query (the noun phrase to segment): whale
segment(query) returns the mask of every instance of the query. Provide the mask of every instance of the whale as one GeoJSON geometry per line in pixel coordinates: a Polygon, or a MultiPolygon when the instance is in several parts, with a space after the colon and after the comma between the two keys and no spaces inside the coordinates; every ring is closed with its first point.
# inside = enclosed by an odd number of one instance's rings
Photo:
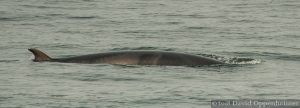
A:
{"type": "Polygon", "coordinates": [[[33,62],[51,62],[72,63],[94,64],[103,64],[124,65],[152,65],[173,66],[199,66],[206,65],[225,64],[222,62],[214,59],[201,56],[183,53],[172,52],[168,51],[152,51],[148,50],[144,51],[140,50],[128,51],[123,51],[107,52],[94,54],[90,54],[71,57],[61,58],[52,58],[45,53],[36,48],[32,48],[28,49],[34,56],[33,62]]]}

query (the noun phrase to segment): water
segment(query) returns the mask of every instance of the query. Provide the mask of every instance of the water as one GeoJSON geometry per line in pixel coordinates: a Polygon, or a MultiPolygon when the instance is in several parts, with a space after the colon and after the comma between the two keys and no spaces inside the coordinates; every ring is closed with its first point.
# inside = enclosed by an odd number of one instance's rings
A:
{"type": "Polygon", "coordinates": [[[294,0],[167,0],[64,0],[0,0],[0,108],[58,108],[62,107],[73,108],[94,108],[99,107],[115,108],[119,107],[126,108],[209,108],[212,99],[299,99],[300,89],[299,85],[300,39],[300,0],[294,0]],[[189,53],[211,57],[229,63],[229,65],[219,66],[186,67],[182,66],[125,66],[98,64],[37,63],[30,61],[31,53],[26,49],[36,47],[46,52],[53,57],[62,57],[112,51],[133,50],[157,50],[189,53]]]}

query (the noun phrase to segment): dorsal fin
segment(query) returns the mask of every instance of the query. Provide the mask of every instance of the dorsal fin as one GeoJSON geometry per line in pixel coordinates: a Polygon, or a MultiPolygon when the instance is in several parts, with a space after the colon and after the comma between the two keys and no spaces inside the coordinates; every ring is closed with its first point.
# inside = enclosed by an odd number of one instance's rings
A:
{"type": "Polygon", "coordinates": [[[39,50],[35,48],[32,48],[28,49],[28,50],[33,53],[35,57],[33,61],[38,62],[44,61],[48,61],[52,59],[53,58],[51,58],[46,54],[39,50]]]}

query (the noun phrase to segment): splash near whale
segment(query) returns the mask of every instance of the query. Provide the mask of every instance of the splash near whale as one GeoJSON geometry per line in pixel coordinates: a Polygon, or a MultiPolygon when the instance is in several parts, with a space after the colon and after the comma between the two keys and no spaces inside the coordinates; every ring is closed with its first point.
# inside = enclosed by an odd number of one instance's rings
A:
{"type": "Polygon", "coordinates": [[[52,62],[72,63],[76,63],[97,64],[106,64],[127,65],[154,65],[175,66],[196,66],[207,65],[224,64],[223,62],[215,60],[210,58],[194,55],[189,54],[172,52],[164,51],[128,51],[110,52],[94,54],[83,55],[79,56],[64,58],[52,58],[45,53],[35,48],[30,48],[29,51],[33,53],[34,57],[33,61],[38,62],[47,62],[45,61],[52,62]]]}

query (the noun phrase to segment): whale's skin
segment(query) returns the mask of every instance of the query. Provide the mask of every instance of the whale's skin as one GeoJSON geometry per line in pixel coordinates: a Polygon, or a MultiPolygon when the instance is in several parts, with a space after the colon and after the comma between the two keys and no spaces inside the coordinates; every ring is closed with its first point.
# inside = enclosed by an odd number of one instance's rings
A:
{"type": "Polygon", "coordinates": [[[40,61],[38,57],[39,56],[38,51],[40,50],[34,49],[29,49],[35,56],[35,60],[33,60],[38,62],[47,61],[54,62],[71,63],[75,63],[96,64],[107,64],[128,65],[158,65],[179,66],[192,66],[209,65],[220,64],[224,64],[224,63],[213,59],[200,56],[196,55],[181,53],[162,51],[126,51],[112,52],[93,54],[79,56],[64,58],[51,58],[45,54],[47,58],[42,58],[40,61]]]}

